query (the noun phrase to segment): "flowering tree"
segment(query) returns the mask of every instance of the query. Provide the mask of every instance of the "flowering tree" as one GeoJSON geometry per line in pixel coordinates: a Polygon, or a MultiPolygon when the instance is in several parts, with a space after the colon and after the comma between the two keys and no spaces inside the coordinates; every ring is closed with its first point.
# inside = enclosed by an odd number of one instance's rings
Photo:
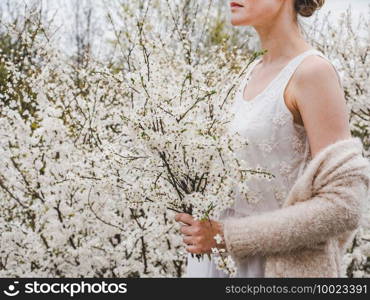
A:
{"type": "MultiPolygon", "coordinates": [[[[247,162],[236,158],[235,151],[245,143],[241,138],[227,136],[227,125],[235,89],[253,55],[252,45],[246,44],[244,53],[236,43],[242,37],[223,24],[216,5],[198,6],[197,1],[117,1],[115,9],[108,9],[107,13],[115,39],[110,45],[114,54],[108,61],[95,59],[86,54],[82,65],[55,47],[52,37],[53,27],[45,28],[34,16],[23,20],[30,23],[29,31],[20,30],[23,23],[3,24],[0,32],[8,37],[1,42],[20,40],[19,47],[13,52],[3,45],[0,65],[1,82],[0,123],[0,233],[0,276],[48,277],[93,276],[106,277],[181,277],[187,261],[180,233],[173,219],[174,211],[185,211],[199,217],[218,217],[223,208],[231,204],[236,189],[248,198],[248,191],[243,183],[253,175],[267,181],[272,175],[266,170],[250,170],[247,162]],[[118,24],[114,13],[120,13],[119,7],[125,12],[118,24]]],[[[325,30],[317,31],[314,26],[308,31],[313,43],[331,58],[341,72],[348,103],[351,108],[351,126],[353,134],[361,137],[369,158],[369,121],[368,88],[364,79],[368,78],[369,38],[357,36],[346,18],[336,27],[326,24],[325,30]]],[[[369,275],[369,226],[364,223],[345,257],[346,276],[365,277],[369,275]]],[[[361,26],[369,30],[364,21],[361,26]]]]}

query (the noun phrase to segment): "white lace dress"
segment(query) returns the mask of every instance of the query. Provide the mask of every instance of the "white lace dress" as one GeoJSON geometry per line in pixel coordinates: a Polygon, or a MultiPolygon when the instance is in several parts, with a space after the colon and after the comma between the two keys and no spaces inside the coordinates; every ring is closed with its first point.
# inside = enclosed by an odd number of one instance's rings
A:
{"type": "MultiPolygon", "coordinates": [[[[244,100],[243,93],[254,66],[260,62],[261,57],[257,59],[249,66],[238,90],[232,108],[236,116],[230,124],[229,131],[238,132],[248,139],[248,145],[238,155],[248,160],[252,167],[260,166],[276,176],[270,181],[253,178],[247,182],[250,192],[250,196],[255,198],[257,202],[252,204],[237,196],[234,206],[225,211],[222,218],[233,217],[242,217],[280,208],[290,189],[311,158],[310,150],[305,128],[293,121],[293,116],[284,101],[284,91],[291,77],[304,58],[310,55],[318,55],[327,59],[325,55],[316,49],[310,49],[293,58],[278,74],[261,93],[251,100],[244,100]]],[[[188,262],[185,277],[229,277],[224,272],[217,269],[213,261],[206,256],[200,261],[188,254],[188,262]]],[[[263,256],[256,255],[249,257],[238,266],[237,277],[264,277],[264,268],[265,260],[263,256]]]]}

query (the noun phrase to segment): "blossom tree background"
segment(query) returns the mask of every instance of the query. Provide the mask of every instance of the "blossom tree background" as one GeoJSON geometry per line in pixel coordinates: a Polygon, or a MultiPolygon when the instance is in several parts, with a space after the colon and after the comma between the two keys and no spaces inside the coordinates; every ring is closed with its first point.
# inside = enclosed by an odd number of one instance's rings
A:
{"type": "MultiPolygon", "coordinates": [[[[28,1],[22,4],[3,6],[0,32],[0,276],[6,277],[182,277],[186,263],[186,256],[178,226],[173,219],[175,211],[161,208],[162,203],[143,201],[145,195],[137,193],[153,183],[150,176],[141,176],[160,170],[157,160],[143,160],[149,149],[134,147],[133,138],[147,140],[141,124],[149,124],[145,115],[135,120],[143,112],[134,109],[138,100],[155,99],[163,104],[162,111],[146,111],[150,114],[178,117],[188,113],[187,105],[183,107],[184,111],[172,111],[171,100],[181,95],[182,102],[190,104],[192,99],[207,99],[208,103],[226,103],[205,111],[214,112],[216,125],[210,123],[208,129],[217,127],[221,123],[244,71],[254,52],[259,49],[255,34],[248,28],[233,28],[228,22],[225,5],[222,1],[172,1],[163,0],[141,1],[107,1],[99,11],[87,1],[64,0],[64,4],[73,6],[74,28],[70,29],[69,46],[61,48],[55,17],[42,5],[43,1],[28,1]],[[101,28],[93,21],[101,17],[107,26],[101,28]],[[104,46],[104,54],[95,52],[97,45],[104,46]],[[104,40],[94,40],[94,35],[105,36],[104,40]]],[[[367,18],[354,25],[350,10],[335,23],[314,21],[305,27],[305,33],[312,44],[327,55],[340,71],[348,104],[351,110],[351,132],[362,139],[365,151],[364,155],[370,159],[370,93],[368,84],[370,60],[370,25],[367,18]]],[[[370,277],[370,199],[364,199],[365,205],[363,223],[345,257],[343,268],[347,277],[370,277]]],[[[170,117],[162,125],[160,121],[149,128],[154,132],[162,128],[180,134],[178,128],[172,128],[170,117]]],[[[211,139],[200,140],[198,133],[207,127],[194,128],[189,125],[181,125],[193,129],[194,145],[210,143],[211,139]]],[[[161,136],[153,142],[162,147],[167,144],[161,136]]],[[[269,171],[256,170],[263,181],[269,171]]],[[[167,142],[174,145],[172,136],[167,142]]],[[[202,163],[199,152],[194,152],[202,163]]],[[[154,192],[148,189],[146,196],[154,192]]]]}

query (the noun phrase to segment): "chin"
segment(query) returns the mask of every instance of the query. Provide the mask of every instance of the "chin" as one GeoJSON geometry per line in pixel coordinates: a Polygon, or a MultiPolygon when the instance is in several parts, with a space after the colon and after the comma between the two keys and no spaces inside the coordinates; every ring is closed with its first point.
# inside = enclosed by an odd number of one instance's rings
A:
{"type": "Polygon", "coordinates": [[[245,26],[252,25],[252,24],[251,20],[250,20],[244,16],[242,18],[237,16],[232,16],[230,22],[233,26],[245,26]]]}
{"type": "Polygon", "coordinates": [[[231,19],[231,24],[234,26],[241,26],[246,25],[244,23],[239,20],[231,19]]]}

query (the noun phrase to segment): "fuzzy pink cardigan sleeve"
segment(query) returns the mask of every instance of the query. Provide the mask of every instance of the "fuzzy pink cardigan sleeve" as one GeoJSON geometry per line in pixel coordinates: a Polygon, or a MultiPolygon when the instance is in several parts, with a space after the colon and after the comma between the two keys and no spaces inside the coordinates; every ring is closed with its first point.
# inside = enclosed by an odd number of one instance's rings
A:
{"type": "Polygon", "coordinates": [[[312,246],[325,241],[329,238],[350,230],[356,229],[360,223],[362,212],[363,200],[368,200],[370,180],[370,174],[369,161],[362,156],[362,144],[356,137],[338,142],[327,147],[316,155],[310,162],[301,176],[292,187],[282,208],[272,211],[240,218],[223,220],[224,234],[226,249],[234,258],[242,259],[250,255],[259,254],[266,255],[292,251],[312,246]]]}

